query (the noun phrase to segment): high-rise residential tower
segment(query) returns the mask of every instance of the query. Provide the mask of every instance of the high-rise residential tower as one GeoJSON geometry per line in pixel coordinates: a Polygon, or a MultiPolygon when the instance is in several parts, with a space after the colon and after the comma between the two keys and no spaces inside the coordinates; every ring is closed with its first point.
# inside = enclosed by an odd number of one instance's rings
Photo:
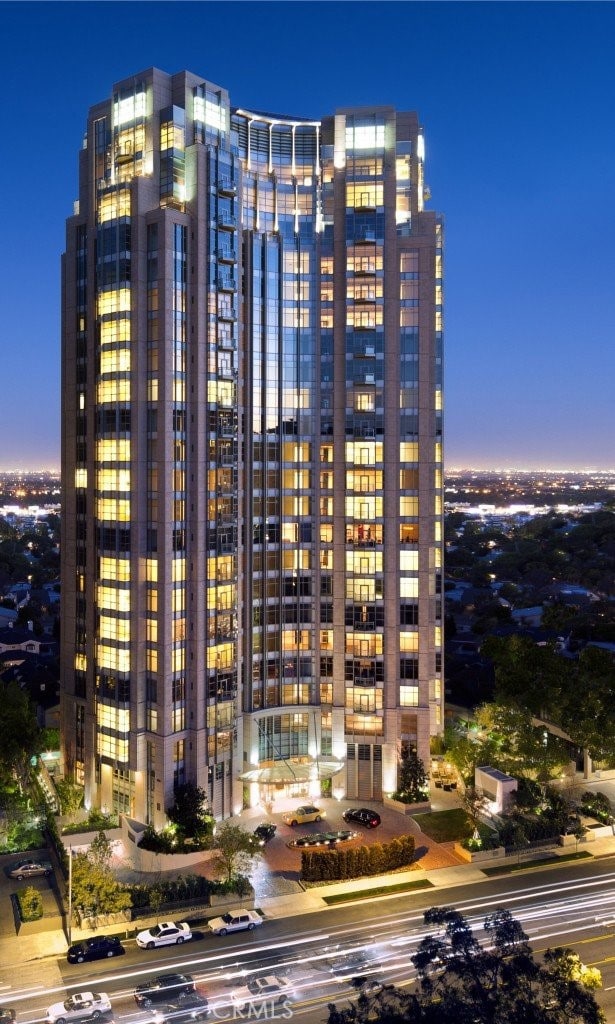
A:
{"type": "Polygon", "coordinates": [[[205,788],[217,817],[277,793],[339,793],[364,801],[394,790],[401,746],[413,745],[428,766],[430,737],[442,729],[441,540],[442,498],[442,230],[440,217],[424,209],[423,138],[417,115],[383,107],[344,109],[316,121],[231,107],[227,91],[189,72],[170,75],[151,69],[115,85],[111,97],[91,109],[80,157],[80,185],[63,261],[62,738],[65,772],[85,785],[86,801],[161,826],[176,784],[190,780],[205,788]]]}

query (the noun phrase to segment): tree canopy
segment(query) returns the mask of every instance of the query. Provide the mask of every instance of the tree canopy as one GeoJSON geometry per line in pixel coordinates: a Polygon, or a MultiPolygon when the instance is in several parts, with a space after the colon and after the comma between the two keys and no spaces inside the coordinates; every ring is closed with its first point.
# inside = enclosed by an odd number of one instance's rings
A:
{"type": "Polygon", "coordinates": [[[83,908],[87,915],[95,917],[102,914],[119,912],[132,906],[132,897],[129,889],[116,880],[110,867],[96,855],[90,856],[86,853],[75,853],[72,860],[72,898],[73,906],[83,908]]]}
{"type": "Polygon", "coordinates": [[[189,782],[175,787],[174,794],[175,799],[174,803],[166,812],[169,819],[176,825],[177,829],[183,838],[189,837],[201,841],[212,834],[213,830],[214,820],[209,811],[207,797],[205,791],[193,783],[189,782]]]}
{"type": "Polygon", "coordinates": [[[496,701],[510,708],[523,709],[561,727],[579,747],[588,749],[594,759],[615,759],[615,664],[609,651],[590,646],[584,649],[575,662],[564,658],[549,646],[539,646],[528,638],[513,636],[508,638],[490,637],[483,643],[482,652],[493,661],[495,667],[496,689],[496,701]]]}
{"type": "Polygon", "coordinates": [[[260,856],[260,850],[254,835],[238,825],[226,820],[216,827],[213,841],[216,852],[213,862],[213,866],[216,871],[224,876],[224,881],[230,883],[240,875],[245,875],[249,869],[251,862],[260,856]]]}
{"type": "Polygon", "coordinates": [[[573,950],[560,948],[547,951],[542,962],[536,960],[524,931],[508,910],[499,909],[484,919],[485,943],[480,943],[469,921],[452,907],[430,908],[424,915],[425,924],[435,926],[437,932],[421,940],[411,961],[418,973],[418,985],[414,990],[387,985],[380,989],[360,990],[357,1001],[342,1010],[332,1003],[329,1007],[329,1024],[452,1024],[604,1024],[605,1019],[592,992],[600,983],[599,972],[584,966],[573,950]]]}

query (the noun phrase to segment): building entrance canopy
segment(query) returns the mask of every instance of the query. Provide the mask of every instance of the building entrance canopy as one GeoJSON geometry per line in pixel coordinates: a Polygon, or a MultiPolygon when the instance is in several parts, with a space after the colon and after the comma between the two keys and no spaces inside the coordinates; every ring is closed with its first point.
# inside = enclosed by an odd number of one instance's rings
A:
{"type": "Polygon", "coordinates": [[[278,761],[265,767],[251,769],[241,774],[240,778],[245,782],[267,785],[303,783],[330,779],[341,771],[344,766],[344,762],[331,758],[311,758],[289,759],[278,761]]]}

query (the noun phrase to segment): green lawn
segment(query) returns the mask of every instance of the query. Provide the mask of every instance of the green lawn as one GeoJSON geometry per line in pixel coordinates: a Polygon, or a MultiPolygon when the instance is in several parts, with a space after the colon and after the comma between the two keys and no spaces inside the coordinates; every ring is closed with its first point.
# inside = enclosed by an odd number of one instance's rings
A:
{"type": "Polygon", "coordinates": [[[591,858],[592,854],[587,851],[579,851],[574,853],[558,855],[556,854],[535,860],[526,860],[522,862],[508,863],[504,865],[481,869],[485,875],[492,876],[524,870],[562,862],[591,858]]]}
{"type": "Polygon", "coordinates": [[[472,835],[474,830],[471,822],[466,812],[461,808],[455,808],[450,810],[414,815],[414,819],[424,833],[437,842],[444,842],[459,841],[472,835]]]}
{"type": "Polygon", "coordinates": [[[379,886],[369,889],[358,891],[349,891],[337,894],[322,897],[324,902],[328,905],[334,905],[364,899],[372,898],[376,896],[393,894],[407,892],[417,889],[433,887],[433,884],[427,880],[415,880],[417,881],[405,882],[396,884],[379,886]]]}

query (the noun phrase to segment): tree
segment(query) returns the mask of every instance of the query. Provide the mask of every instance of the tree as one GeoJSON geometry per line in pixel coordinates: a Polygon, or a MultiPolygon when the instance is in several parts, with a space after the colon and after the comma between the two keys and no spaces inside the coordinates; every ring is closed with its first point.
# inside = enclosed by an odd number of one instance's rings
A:
{"type": "Polygon", "coordinates": [[[416,749],[408,744],[402,744],[398,766],[398,783],[395,797],[405,802],[412,803],[426,799],[428,792],[428,775],[425,769],[423,762],[418,756],[416,749]]]}
{"type": "Polygon", "coordinates": [[[30,776],[31,758],[42,752],[42,731],[38,724],[35,712],[27,694],[14,682],[0,685],[0,733],[2,740],[0,747],[0,773],[16,776],[21,786],[25,786],[30,776]]]}
{"type": "Polygon", "coordinates": [[[260,855],[260,849],[256,843],[254,835],[228,820],[217,826],[213,841],[216,855],[213,861],[213,866],[216,871],[223,874],[225,883],[230,884],[239,875],[244,875],[249,871],[251,863],[260,855]]]}
{"type": "Polygon", "coordinates": [[[96,836],[90,845],[88,852],[88,856],[94,863],[102,868],[109,868],[113,850],[112,843],[108,838],[104,830],[101,829],[96,836]]]}
{"type": "Polygon", "coordinates": [[[214,820],[208,809],[208,803],[205,791],[191,782],[175,786],[174,794],[175,802],[166,812],[168,817],[175,825],[183,838],[189,837],[201,841],[212,835],[213,831],[214,820]]]}
{"type": "Polygon", "coordinates": [[[54,780],[56,788],[60,801],[62,815],[72,816],[79,810],[83,803],[84,793],[84,787],[68,779],[54,780]]]}
{"type": "Polygon", "coordinates": [[[545,962],[550,965],[554,976],[562,982],[575,982],[590,990],[602,987],[602,978],[600,970],[582,963],[578,954],[571,949],[558,947],[552,950],[547,950],[545,954],[545,962]]]}
{"type": "Polygon", "coordinates": [[[116,880],[110,868],[83,853],[78,853],[73,856],[72,865],[72,899],[74,907],[80,907],[87,912],[87,916],[96,917],[102,914],[119,912],[128,908],[133,904],[130,890],[116,880]]]}
{"type": "Polygon", "coordinates": [[[543,964],[536,961],[523,929],[507,910],[499,909],[485,918],[486,944],[481,946],[466,918],[452,907],[430,908],[424,915],[425,924],[436,926],[438,932],[423,939],[411,959],[418,973],[419,985],[413,992],[387,985],[380,989],[361,989],[357,1001],[347,1009],[329,1005],[329,1024],[451,1024],[564,1024],[604,1024],[605,1019],[593,996],[593,989],[600,984],[599,972],[584,966],[570,949],[546,950],[543,964]]]}
{"type": "Polygon", "coordinates": [[[475,831],[477,830],[480,822],[481,816],[484,812],[488,801],[484,794],[473,785],[466,785],[460,795],[461,804],[470,820],[475,831]]]}

